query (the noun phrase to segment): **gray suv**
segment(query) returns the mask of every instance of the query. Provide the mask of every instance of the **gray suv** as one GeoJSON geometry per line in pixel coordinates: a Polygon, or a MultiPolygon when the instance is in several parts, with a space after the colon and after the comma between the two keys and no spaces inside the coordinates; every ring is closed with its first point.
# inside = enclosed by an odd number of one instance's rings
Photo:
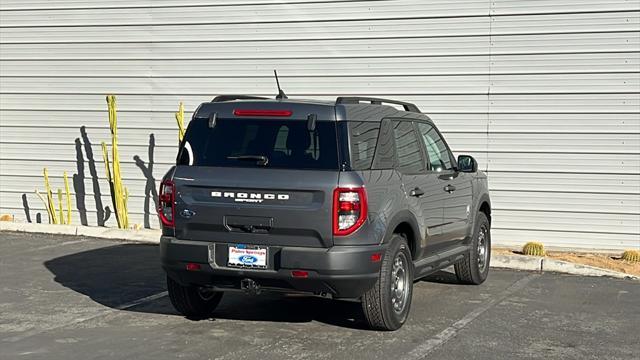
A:
{"type": "Polygon", "coordinates": [[[168,293],[175,308],[190,319],[210,316],[226,291],[302,293],[336,299],[360,300],[368,326],[374,329],[393,330],[400,328],[409,316],[414,281],[453,264],[459,282],[480,285],[487,277],[489,268],[491,209],[486,176],[471,156],[462,155],[455,159],[446,142],[431,120],[413,104],[378,98],[340,97],[333,101],[271,99],[246,96],[223,95],[197,107],[180,145],[176,164],[167,173],[160,184],[158,213],[162,224],[161,263],[167,274],[168,293]]]}

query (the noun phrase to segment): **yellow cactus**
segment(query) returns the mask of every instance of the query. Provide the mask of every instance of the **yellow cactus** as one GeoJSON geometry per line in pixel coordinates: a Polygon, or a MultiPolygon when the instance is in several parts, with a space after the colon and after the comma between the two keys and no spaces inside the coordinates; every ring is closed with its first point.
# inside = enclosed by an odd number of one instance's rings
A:
{"type": "Polygon", "coordinates": [[[66,216],[67,217],[66,224],[71,224],[71,203],[70,188],[68,180],[67,172],[65,171],[64,170],[63,175],[65,185],[66,199],[66,203],[67,207],[66,216]]]}
{"type": "Polygon", "coordinates": [[[522,251],[524,255],[541,256],[545,256],[545,251],[544,246],[542,243],[536,242],[529,242],[524,245],[524,246],[522,251]]]}
{"type": "Polygon", "coordinates": [[[46,209],[49,216],[50,222],[51,224],[51,216],[49,212],[49,208],[47,200],[44,197],[39,191],[38,189],[35,189],[35,192],[36,194],[40,199],[43,203],[46,209]]]}
{"type": "Polygon", "coordinates": [[[625,251],[624,251],[621,258],[626,261],[633,262],[640,262],[640,250],[627,250],[625,251]]]}
{"type": "Polygon", "coordinates": [[[43,172],[47,201],[46,206],[50,221],[50,223],[57,224],[59,223],[57,217],[56,210],[50,185],[48,174],[48,170],[44,167],[43,172]]]}
{"type": "Polygon", "coordinates": [[[105,172],[108,182],[111,183],[111,172],[107,146],[105,142],[101,143],[103,153],[103,157],[105,165],[105,172]]]}
{"type": "Polygon", "coordinates": [[[119,228],[124,229],[129,228],[128,221],[127,200],[128,202],[128,191],[122,182],[120,168],[119,154],[118,149],[117,126],[117,121],[116,98],[112,95],[108,95],[106,98],[108,106],[110,130],[111,132],[111,144],[112,158],[110,163],[106,142],[102,142],[102,147],[107,179],[110,185],[113,206],[119,228]]]}
{"type": "Polygon", "coordinates": [[[175,117],[178,125],[178,137],[180,143],[183,139],[185,134],[184,119],[184,106],[182,102],[180,102],[179,107],[179,111],[175,113],[175,117]]]}
{"type": "Polygon", "coordinates": [[[62,223],[63,224],[65,220],[63,209],[63,201],[62,190],[60,189],[59,188],[57,193],[58,195],[59,213],[59,217],[60,223],[62,223]]]}
{"type": "Polygon", "coordinates": [[[55,224],[71,224],[71,204],[70,189],[66,170],[63,175],[64,179],[66,196],[66,217],[64,210],[62,190],[60,189],[57,190],[58,200],[58,208],[55,204],[49,180],[48,171],[44,167],[43,172],[46,195],[46,199],[36,188],[35,193],[41,199],[47,211],[50,223],[55,224]]]}

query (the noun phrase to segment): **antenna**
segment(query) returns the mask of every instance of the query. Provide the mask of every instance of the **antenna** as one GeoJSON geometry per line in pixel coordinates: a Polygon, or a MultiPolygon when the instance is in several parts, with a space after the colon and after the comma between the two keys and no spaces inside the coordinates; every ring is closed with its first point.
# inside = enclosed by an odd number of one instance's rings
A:
{"type": "Polygon", "coordinates": [[[276,97],[277,100],[288,99],[288,98],[284,92],[280,87],[279,81],[278,78],[277,72],[274,68],[274,73],[277,85],[278,90],[278,94],[276,97]]]}

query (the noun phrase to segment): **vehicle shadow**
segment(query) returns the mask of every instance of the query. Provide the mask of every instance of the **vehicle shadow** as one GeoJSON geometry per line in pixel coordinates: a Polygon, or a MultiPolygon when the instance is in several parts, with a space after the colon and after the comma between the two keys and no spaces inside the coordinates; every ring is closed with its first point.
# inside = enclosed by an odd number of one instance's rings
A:
{"type": "MultiPolygon", "coordinates": [[[[165,275],[159,264],[159,249],[158,245],[138,244],[120,244],[62,256],[45,262],[44,266],[54,275],[54,280],[65,287],[90,298],[94,301],[105,306],[119,310],[135,301],[166,291],[165,275]]],[[[316,321],[336,326],[357,329],[366,329],[360,302],[332,301],[316,297],[267,293],[254,296],[233,292],[226,294],[210,320],[222,319],[246,321],[258,321],[302,323],[316,321]]],[[[172,315],[180,316],[171,305],[167,296],[133,306],[127,306],[123,311],[172,315]]]]}
{"type": "Polygon", "coordinates": [[[440,270],[419,280],[427,282],[443,284],[458,285],[462,285],[456,276],[453,270],[449,271],[444,270],[440,270]]]}
{"type": "Polygon", "coordinates": [[[121,244],[80,252],[59,257],[47,261],[43,264],[54,276],[55,281],[72,290],[87,296],[97,303],[113,308],[119,308],[130,302],[162,292],[166,290],[164,273],[159,264],[159,246],[150,244],[121,244]]]}

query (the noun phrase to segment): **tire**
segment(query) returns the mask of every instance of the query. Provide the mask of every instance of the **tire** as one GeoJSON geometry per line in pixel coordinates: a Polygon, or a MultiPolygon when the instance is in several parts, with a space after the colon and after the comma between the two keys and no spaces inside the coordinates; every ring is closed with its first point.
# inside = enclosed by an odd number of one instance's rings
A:
{"type": "Polygon", "coordinates": [[[180,313],[186,317],[194,320],[207,318],[211,315],[222,299],[223,293],[210,291],[205,292],[203,288],[194,286],[182,286],[167,275],[167,285],[169,297],[174,308],[180,313]]]}
{"type": "Polygon", "coordinates": [[[491,254],[491,243],[490,224],[485,213],[479,212],[476,217],[473,235],[469,252],[465,256],[462,260],[458,261],[455,265],[455,272],[458,279],[461,283],[478,285],[483,283],[487,279],[489,270],[491,254]]]}
{"type": "Polygon", "coordinates": [[[414,273],[412,258],[406,239],[398,234],[394,234],[391,240],[391,245],[384,255],[379,276],[375,285],[362,296],[362,307],[366,321],[371,329],[391,331],[399,329],[407,319],[410,309],[412,296],[414,273]],[[392,286],[399,290],[392,290],[392,286]]]}

